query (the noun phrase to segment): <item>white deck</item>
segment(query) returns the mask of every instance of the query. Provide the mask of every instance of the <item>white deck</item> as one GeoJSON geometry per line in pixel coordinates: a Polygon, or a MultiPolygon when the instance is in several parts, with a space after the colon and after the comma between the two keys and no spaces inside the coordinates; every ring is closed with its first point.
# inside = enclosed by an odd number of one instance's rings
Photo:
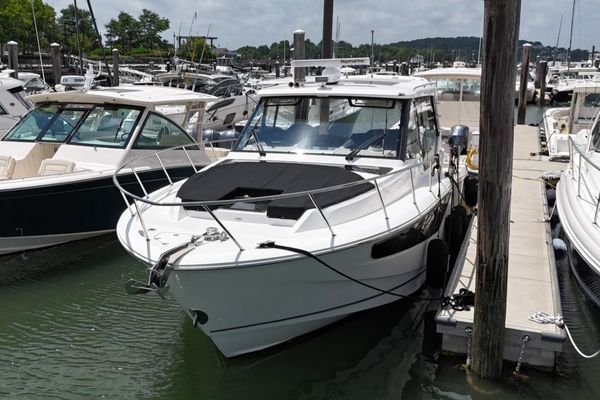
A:
{"type": "MultiPolygon", "coordinates": [[[[529,153],[539,151],[537,128],[526,126],[515,126],[510,237],[505,347],[504,356],[506,360],[517,361],[524,335],[528,335],[532,340],[527,344],[523,363],[543,367],[550,367],[554,365],[555,352],[561,352],[565,333],[553,324],[540,325],[527,319],[540,310],[552,315],[562,314],[555,263],[549,224],[545,222],[547,208],[542,174],[546,171],[561,171],[567,164],[542,160],[539,156],[531,157],[529,153]]],[[[462,354],[466,353],[466,342],[467,336],[465,328],[473,326],[473,308],[469,311],[441,310],[436,317],[437,331],[443,334],[443,350],[453,353],[462,354]]],[[[451,278],[447,294],[457,293],[463,287],[475,292],[475,261],[477,242],[477,222],[475,218],[469,234],[469,239],[463,244],[464,264],[459,260],[451,278]]]]}

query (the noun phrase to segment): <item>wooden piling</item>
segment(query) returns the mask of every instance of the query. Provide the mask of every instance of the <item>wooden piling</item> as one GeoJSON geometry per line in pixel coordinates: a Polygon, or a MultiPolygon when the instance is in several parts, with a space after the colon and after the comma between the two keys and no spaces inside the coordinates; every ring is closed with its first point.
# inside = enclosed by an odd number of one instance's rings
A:
{"type": "Polygon", "coordinates": [[[62,68],[60,52],[60,44],[56,43],[52,43],[50,46],[50,50],[52,62],[52,71],[53,80],[54,84],[59,84],[61,79],[62,73],[62,68]]]}
{"type": "Polygon", "coordinates": [[[119,50],[115,47],[112,51],[113,74],[113,79],[111,83],[111,86],[118,86],[120,85],[119,78],[119,50]]]}
{"type": "Polygon", "coordinates": [[[280,78],[280,62],[278,61],[276,61],[275,66],[275,74],[276,78],[280,78]]]}
{"type": "Polygon", "coordinates": [[[537,73],[539,75],[537,75],[539,82],[540,85],[539,106],[544,108],[545,104],[546,79],[548,69],[548,65],[546,61],[542,61],[541,63],[540,61],[540,67],[537,73]]]}
{"type": "Polygon", "coordinates": [[[525,124],[526,116],[527,93],[527,89],[529,68],[529,59],[531,44],[527,43],[523,45],[521,68],[520,79],[520,86],[518,102],[518,109],[517,124],[525,124]]]}
{"type": "MultiPolygon", "coordinates": [[[[305,59],[305,32],[302,30],[297,30],[293,32],[294,40],[294,60],[301,60],[305,59]]],[[[298,83],[305,83],[305,68],[294,68],[294,81],[298,83]]]]}
{"type": "Polygon", "coordinates": [[[513,122],[516,53],[521,5],[521,0],[485,0],[482,83],[480,117],[480,152],[477,254],[474,319],[472,343],[473,362],[472,367],[475,373],[484,378],[500,377],[502,371],[506,310],[510,208],[514,127],[513,122]]]}
{"type": "Polygon", "coordinates": [[[14,70],[14,71],[11,75],[13,78],[18,79],[18,46],[17,42],[13,41],[9,41],[7,44],[8,62],[8,68],[14,70]]]}

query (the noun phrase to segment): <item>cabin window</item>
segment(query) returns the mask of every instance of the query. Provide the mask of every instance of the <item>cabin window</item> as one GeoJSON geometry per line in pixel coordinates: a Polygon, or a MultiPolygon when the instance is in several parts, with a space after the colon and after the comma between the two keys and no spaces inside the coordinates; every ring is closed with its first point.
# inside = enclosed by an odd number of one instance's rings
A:
{"type": "Polygon", "coordinates": [[[155,113],[150,113],[145,122],[134,144],[134,148],[165,148],[183,145],[193,143],[192,138],[181,128],[176,124],[162,115],[155,113]]]}
{"type": "Polygon", "coordinates": [[[402,110],[401,102],[393,99],[377,98],[350,98],[334,97],[324,98],[307,96],[305,97],[283,97],[263,98],[236,145],[235,150],[254,152],[261,149],[267,152],[338,155],[343,156],[359,154],[360,157],[373,157],[398,158],[400,143],[400,125],[402,110]]]}
{"type": "Polygon", "coordinates": [[[37,141],[64,142],[79,123],[81,119],[85,114],[87,110],[71,107],[70,105],[64,106],[60,106],[56,104],[46,104],[38,107],[20,120],[11,130],[3,140],[16,141],[23,141],[30,142],[37,141]]]}
{"type": "Polygon", "coordinates": [[[421,153],[425,162],[425,167],[427,168],[430,160],[435,152],[438,137],[436,118],[431,97],[423,97],[421,98],[415,99],[415,107],[414,111],[416,115],[415,119],[418,126],[418,130],[421,153]]]}
{"type": "Polygon", "coordinates": [[[600,120],[598,120],[595,125],[592,131],[591,138],[591,147],[594,151],[599,152],[600,152],[600,120]]]}
{"type": "Polygon", "coordinates": [[[141,113],[141,110],[125,106],[103,106],[98,105],[89,111],[78,129],[71,137],[68,142],[70,144],[90,145],[104,147],[119,147],[124,148],[132,132],[141,113]]]}
{"type": "Polygon", "coordinates": [[[462,79],[462,101],[480,101],[481,83],[479,79],[462,79]]]}
{"type": "Polygon", "coordinates": [[[3,108],[1,104],[0,105],[0,115],[4,114],[8,114],[7,113],[4,108],[3,108]]]}
{"type": "Polygon", "coordinates": [[[584,99],[584,104],[583,102],[584,107],[600,107],[600,93],[591,93],[587,95],[586,95],[584,99]]]}

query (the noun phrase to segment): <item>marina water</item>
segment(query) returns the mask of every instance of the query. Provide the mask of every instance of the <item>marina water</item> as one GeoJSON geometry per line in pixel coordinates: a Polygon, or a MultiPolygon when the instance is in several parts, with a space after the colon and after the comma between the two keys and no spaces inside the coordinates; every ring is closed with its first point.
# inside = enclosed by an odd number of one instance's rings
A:
{"type": "MultiPolygon", "coordinates": [[[[122,250],[113,234],[57,247],[0,258],[0,399],[262,399],[419,399],[423,398],[474,399],[600,399],[600,359],[586,360],[579,357],[568,342],[554,372],[539,372],[524,366],[521,371],[530,379],[515,379],[511,373],[515,364],[505,364],[504,378],[493,383],[482,381],[460,368],[465,358],[441,355],[433,317],[437,304],[423,301],[404,300],[350,317],[336,324],[267,351],[226,360],[199,330],[193,328],[189,319],[172,299],[161,300],[157,295],[127,296],[122,286],[130,279],[145,279],[145,268],[122,250]]],[[[577,343],[585,352],[590,353],[600,346],[600,311],[585,301],[566,265],[559,264],[559,274],[565,318],[577,343]]],[[[536,108],[530,106],[528,120],[534,123],[539,121],[536,108]]],[[[427,289],[420,294],[427,298],[427,289]]]]}

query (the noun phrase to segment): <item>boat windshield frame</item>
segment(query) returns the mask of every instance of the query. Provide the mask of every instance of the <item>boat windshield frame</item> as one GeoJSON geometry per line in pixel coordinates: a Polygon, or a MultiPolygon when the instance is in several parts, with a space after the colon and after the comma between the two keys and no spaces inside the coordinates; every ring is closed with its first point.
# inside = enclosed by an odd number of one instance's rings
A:
{"type": "MultiPolygon", "coordinates": [[[[125,104],[46,102],[37,105],[31,110],[11,129],[3,136],[2,141],[11,142],[20,142],[33,143],[37,142],[52,143],[63,143],[80,146],[87,146],[125,149],[145,113],[145,107],[125,104]],[[122,118],[115,132],[106,131],[104,135],[115,139],[111,141],[94,140],[93,142],[81,140],[80,131],[83,125],[93,117],[93,113],[100,108],[108,110],[128,109],[128,113],[137,112],[133,119],[128,126],[128,131],[121,133],[126,116],[122,118]],[[57,130],[67,127],[63,132],[57,130]]],[[[100,119],[107,116],[103,115],[100,119]]]]}
{"type": "Polygon", "coordinates": [[[257,153],[264,155],[269,153],[286,154],[303,154],[341,156],[345,157],[360,148],[361,157],[393,159],[401,159],[404,121],[403,115],[410,104],[410,100],[379,97],[357,96],[335,96],[321,97],[313,95],[263,96],[241,134],[232,151],[257,153]],[[327,128],[322,130],[321,115],[321,108],[327,106],[327,128]]]}

